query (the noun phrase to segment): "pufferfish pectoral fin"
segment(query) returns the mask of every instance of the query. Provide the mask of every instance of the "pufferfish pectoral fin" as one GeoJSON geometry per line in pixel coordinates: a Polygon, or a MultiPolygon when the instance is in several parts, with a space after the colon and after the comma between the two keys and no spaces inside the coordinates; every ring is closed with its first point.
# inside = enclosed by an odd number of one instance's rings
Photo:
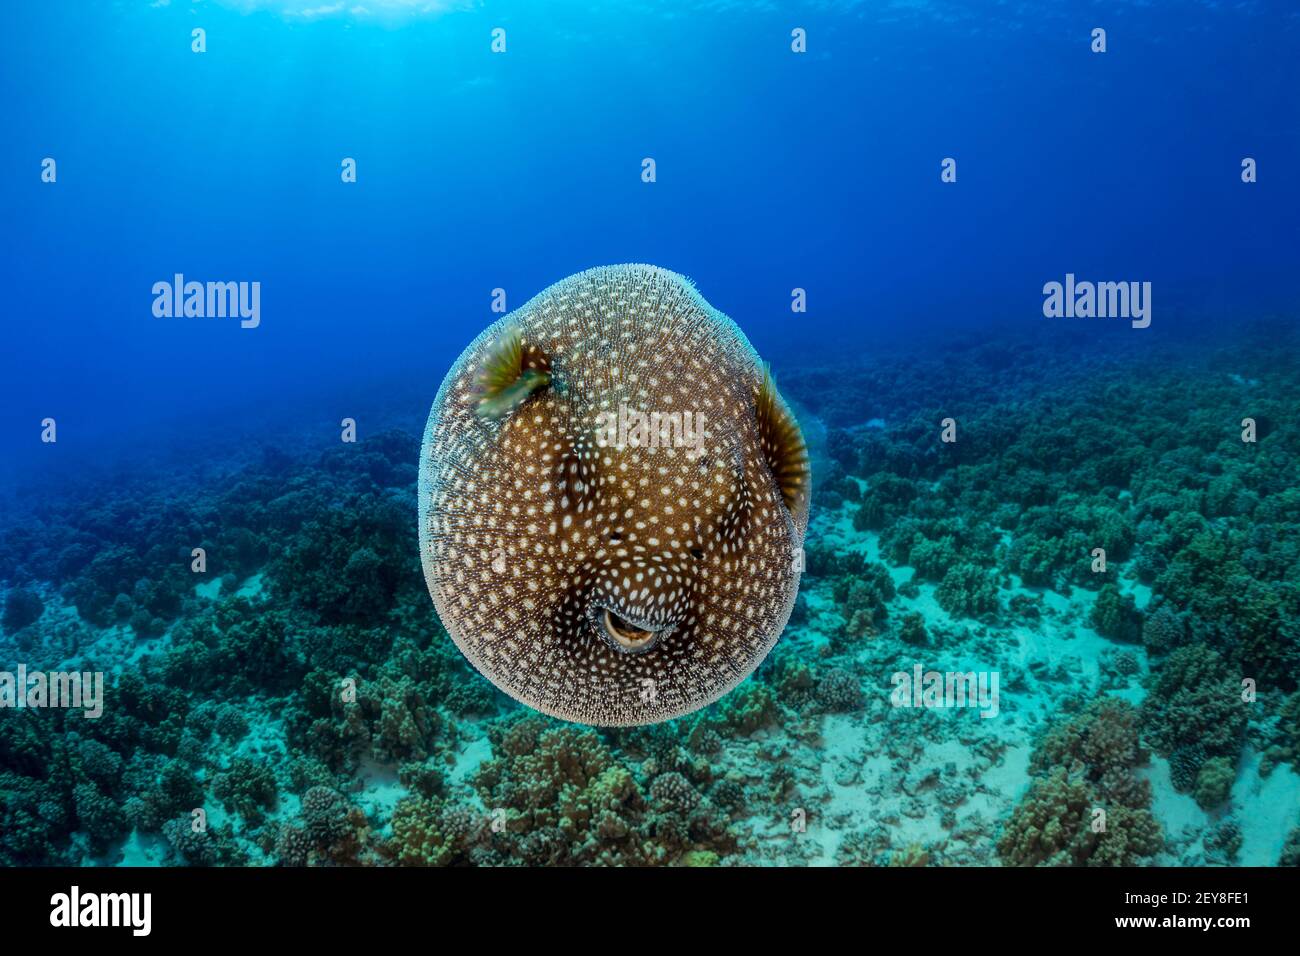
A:
{"type": "Polygon", "coordinates": [[[810,478],[810,465],[807,447],[797,420],[778,392],[769,367],[764,362],[763,379],[756,393],[756,410],[762,451],[787,507],[797,517],[807,509],[810,478]]]}
{"type": "Polygon", "coordinates": [[[486,419],[499,419],[505,417],[535,392],[551,384],[551,365],[549,357],[538,347],[525,342],[519,327],[514,327],[506,331],[491,345],[482,361],[475,385],[476,409],[479,416],[486,419]]]}

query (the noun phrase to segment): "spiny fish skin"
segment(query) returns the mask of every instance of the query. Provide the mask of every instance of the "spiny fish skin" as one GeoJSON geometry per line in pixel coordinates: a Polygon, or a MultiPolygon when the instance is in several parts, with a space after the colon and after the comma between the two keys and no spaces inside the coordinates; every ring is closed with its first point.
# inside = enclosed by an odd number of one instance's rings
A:
{"type": "Polygon", "coordinates": [[[570,721],[607,726],[653,723],[686,714],[718,699],[752,672],[780,636],[796,598],[808,512],[807,486],[789,507],[762,447],[755,401],[765,373],[753,348],[732,321],[708,305],[685,278],[654,266],[628,265],[589,270],[555,284],[480,334],[448,373],[434,403],[425,433],[420,472],[420,541],[426,580],[441,620],[463,654],[502,691],[540,711],[570,721]],[[621,408],[659,414],[690,412],[703,441],[679,448],[669,441],[617,444],[608,433],[621,408]],[[528,383],[503,406],[484,401],[483,371],[513,335],[522,348],[528,383]]]}

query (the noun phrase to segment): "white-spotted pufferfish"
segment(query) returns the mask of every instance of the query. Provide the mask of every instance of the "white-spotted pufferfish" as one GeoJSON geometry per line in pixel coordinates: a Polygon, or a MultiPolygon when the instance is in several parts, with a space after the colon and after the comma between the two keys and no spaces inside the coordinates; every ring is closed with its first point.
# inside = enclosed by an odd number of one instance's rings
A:
{"type": "Polygon", "coordinates": [[[532,708],[566,720],[605,726],[653,723],[689,713],[720,698],[756,669],[789,621],[800,578],[811,488],[808,455],[799,426],[745,335],[678,274],[644,264],[594,268],[563,280],[496,322],[471,343],[447,375],[433,404],[423,442],[419,487],[421,552],[426,580],[440,618],[461,652],[497,687],[532,708]]]}

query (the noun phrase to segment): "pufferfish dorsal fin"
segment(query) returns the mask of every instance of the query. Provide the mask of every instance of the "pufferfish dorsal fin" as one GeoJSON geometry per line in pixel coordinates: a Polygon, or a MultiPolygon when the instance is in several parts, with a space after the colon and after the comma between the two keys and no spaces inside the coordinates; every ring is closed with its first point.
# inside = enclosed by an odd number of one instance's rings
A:
{"type": "Polygon", "coordinates": [[[480,417],[492,420],[503,418],[535,392],[551,384],[551,367],[549,357],[537,346],[525,342],[518,326],[506,330],[490,347],[483,360],[475,383],[476,411],[480,417]]]}
{"type": "Polygon", "coordinates": [[[809,454],[799,424],[778,392],[769,366],[764,362],[762,382],[756,393],[756,411],[762,451],[788,509],[796,516],[806,506],[810,476],[809,454]]]}

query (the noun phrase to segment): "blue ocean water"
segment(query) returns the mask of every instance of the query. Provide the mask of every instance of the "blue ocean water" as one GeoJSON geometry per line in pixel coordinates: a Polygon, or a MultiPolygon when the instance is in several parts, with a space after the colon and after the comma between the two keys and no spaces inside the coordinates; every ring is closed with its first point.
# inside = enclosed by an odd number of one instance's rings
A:
{"type": "MultiPolygon", "coordinates": [[[[1055,721],[1113,721],[1155,756],[1149,807],[1167,835],[1190,826],[1197,835],[1173,849],[1152,839],[1143,862],[1274,863],[1296,844],[1294,760],[1300,712],[1293,503],[1297,251],[1300,13],[1291,3],[867,2],[324,0],[53,0],[0,6],[0,254],[7,292],[0,358],[0,505],[7,534],[0,585],[41,596],[34,620],[17,605],[4,639],[35,662],[90,658],[211,713],[239,696],[259,699],[215,767],[178,771],[204,783],[159,816],[205,800],[227,830],[219,850],[183,848],[138,806],[146,789],[93,793],[131,811],[79,811],[5,853],[4,862],[305,862],[329,856],[404,862],[548,862],[541,854],[411,837],[396,801],[422,799],[448,814],[470,793],[475,761],[512,752],[501,741],[526,720],[471,672],[405,673],[419,746],[342,743],[314,752],[308,675],[380,677],[406,635],[423,654],[445,638],[387,560],[414,538],[414,470],[420,429],[444,374],[480,330],[561,278],[598,265],[647,262],[689,276],[709,303],[734,319],[785,384],[812,447],[815,491],[808,578],[784,657],[762,672],[739,710],[653,738],[600,737],[647,807],[680,788],[732,813],[733,837],[665,837],[641,862],[1082,862],[1078,846],[1036,858],[1014,846],[1014,805],[991,797],[1044,785],[1041,733],[1055,721]],[[946,804],[925,803],[934,781],[861,776],[871,757],[872,693],[919,635],[932,656],[1023,667],[1016,730],[972,759],[983,785],[943,778],[957,757],[934,758],[946,804]],[[349,635],[347,648],[285,647],[280,678],[231,687],[177,674],[176,647],[215,646],[185,629],[237,632],[234,593],[294,628],[349,635]],[[1197,754],[1169,736],[1190,654],[1162,666],[1185,645],[1212,656],[1230,685],[1244,674],[1272,689],[1233,739],[1197,754]],[[830,806],[864,814],[830,851],[773,851],[762,837],[789,792],[810,802],[825,763],[830,806]],[[326,787],[394,844],[285,850],[304,793],[326,787]],[[1149,328],[1122,318],[1046,317],[1044,285],[1081,281],[1149,283],[1149,328]],[[185,281],[258,283],[257,321],[157,315],[155,284],[185,281]],[[240,556],[198,591],[164,599],[156,562],[199,539],[240,556]],[[364,608],[307,601],[321,568],[374,561],[387,590],[364,608]],[[776,798],[752,794],[753,734],[784,726],[794,774],[776,798]],[[1125,575],[1108,593],[1075,565],[1103,537],[1125,575]],[[924,445],[947,413],[979,438],[969,457],[924,445]],[[237,763],[275,752],[309,762],[260,784],[211,783],[261,773],[237,763]],[[375,443],[361,478],[337,457],[343,418],[375,443]],[[1243,417],[1256,418],[1270,458],[1234,463],[1243,417]],[[899,792],[924,828],[881,838],[899,792]],[[715,746],[735,778],[702,781],[688,768],[715,746]],[[980,554],[1001,574],[995,601],[964,570],[980,554]],[[266,700],[308,714],[279,737],[266,700]],[[963,843],[944,837],[974,811],[983,837],[963,843]],[[469,721],[471,744],[432,729],[455,714],[469,721]],[[1237,773],[1231,816],[1210,791],[1237,773]],[[911,532],[941,557],[927,571],[911,532]],[[1171,704],[1150,710],[1148,679],[1171,704]],[[1252,594],[1247,614],[1225,594],[1252,594]]],[[[180,746],[138,728],[105,736],[106,762],[164,778],[180,746]]],[[[3,746],[3,771],[33,780],[37,769],[3,746]]],[[[563,862],[630,862],[621,848],[563,862]]],[[[925,729],[917,748],[943,752],[941,734],[925,729]]]]}
{"type": "Polygon", "coordinates": [[[764,356],[832,344],[853,349],[927,322],[982,329],[991,321],[1041,322],[1041,285],[1064,274],[1154,281],[1160,327],[1186,308],[1222,317],[1241,307],[1293,305],[1296,122],[1295,12],[1285,4],[1181,4],[1176,13],[1143,5],[1044,4],[1025,9],[976,3],[828,4],[371,3],[358,13],[328,3],[9,3],[3,11],[5,253],[11,276],[1,412],[7,449],[28,454],[35,422],[54,414],[67,436],[114,437],[156,421],[366,394],[395,383],[436,383],[462,347],[491,319],[492,289],[504,288],[513,307],[555,280],[593,265],[646,261],[692,276],[710,302],[738,320],[764,356]],[[155,319],[151,286],[178,273],[197,280],[261,282],[262,325],[155,319]],[[1245,189],[1238,174],[1243,156],[1259,160],[1259,182],[1245,189]],[[790,314],[792,288],[808,289],[808,313],[790,314]],[[940,160],[957,159],[958,183],[940,182],[940,160]],[[1107,29],[1106,53],[1090,53],[1090,30],[1107,29]],[[807,54],[791,53],[791,29],[807,30],[807,54]],[[193,28],[207,30],[207,53],[190,52],[193,28]],[[43,158],[57,160],[57,184],[41,182],[43,158]],[[357,182],[340,182],[343,158],[357,160],[357,182]],[[491,30],[506,29],[507,53],[493,55],[491,30]],[[656,160],[657,183],[641,182],[642,158],[656,160]]]}

